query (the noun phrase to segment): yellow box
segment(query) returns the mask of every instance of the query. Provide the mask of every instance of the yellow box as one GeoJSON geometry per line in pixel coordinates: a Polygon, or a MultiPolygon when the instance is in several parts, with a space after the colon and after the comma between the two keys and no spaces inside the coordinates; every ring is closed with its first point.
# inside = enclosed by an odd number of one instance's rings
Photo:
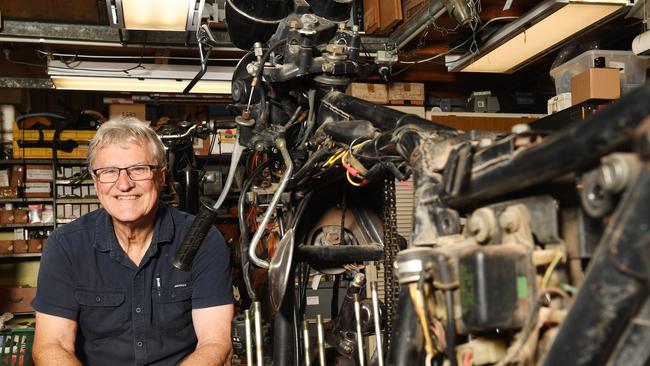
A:
{"type": "MultiPolygon", "coordinates": [[[[51,147],[21,147],[18,141],[33,142],[52,142],[54,137],[55,130],[38,130],[20,129],[14,122],[13,129],[13,157],[16,159],[28,158],[29,159],[49,159],[53,157],[51,147]]],[[[95,130],[66,130],[60,133],[60,141],[64,142],[70,140],[76,141],[79,145],[70,152],[58,150],[56,155],[60,159],[84,159],[87,157],[89,141],[93,138],[96,132],[95,130]]]]}

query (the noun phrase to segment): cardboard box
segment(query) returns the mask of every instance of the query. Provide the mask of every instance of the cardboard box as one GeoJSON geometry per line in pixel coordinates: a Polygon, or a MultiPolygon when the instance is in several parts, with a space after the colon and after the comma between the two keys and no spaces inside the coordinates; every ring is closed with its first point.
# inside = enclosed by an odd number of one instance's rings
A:
{"type": "Polygon", "coordinates": [[[388,104],[388,89],[386,84],[355,83],[351,83],[348,87],[347,94],[364,100],[378,104],[388,104]]]}
{"type": "Polygon", "coordinates": [[[52,195],[51,191],[51,187],[50,183],[25,183],[24,188],[24,193],[25,197],[32,198],[48,198],[52,195]]]}
{"type": "Polygon", "coordinates": [[[237,129],[218,129],[217,131],[219,138],[219,144],[220,154],[229,154],[233,152],[238,137],[237,133],[237,129]]]}
{"type": "Polygon", "coordinates": [[[31,307],[31,303],[36,294],[36,287],[8,286],[2,286],[0,289],[0,312],[22,313],[27,312],[34,312],[33,308],[31,307]]]}
{"type": "Polygon", "coordinates": [[[13,240],[0,240],[0,254],[12,254],[13,252],[13,240]]]}
{"type": "Polygon", "coordinates": [[[13,253],[17,254],[21,254],[29,252],[28,251],[28,244],[27,240],[23,239],[16,239],[18,240],[13,240],[13,253]]]}
{"type": "Polygon", "coordinates": [[[109,119],[119,119],[123,118],[134,117],[142,121],[146,121],[146,108],[145,104],[113,104],[109,106],[109,119]]]}
{"type": "Polygon", "coordinates": [[[401,0],[380,0],[380,25],[379,34],[388,34],[398,25],[402,22],[402,9],[401,0]]]}
{"type": "Polygon", "coordinates": [[[388,85],[388,98],[390,104],[415,105],[424,105],[425,95],[424,83],[413,83],[395,82],[388,85]]]}
{"type": "Polygon", "coordinates": [[[425,5],[429,2],[425,0],[402,0],[402,8],[403,22],[405,23],[409,20],[413,18],[418,12],[425,8],[425,5]]]}
{"type": "Polygon", "coordinates": [[[24,175],[25,167],[22,165],[13,165],[11,169],[12,169],[10,176],[10,186],[15,187],[21,186],[24,181],[24,175]]]}
{"type": "Polygon", "coordinates": [[[0,198],[4,199],[5,198],[17,198],[18,196],[18,187],[0,187],[0,198]]]}
{"type": "Polygon", "coordinates": [[[28,253],[37,253],[42,252],[42,248],[44,239],[39,238],[37,239],[29,239],[28,242],[28,253]]]}
{"type": "Polygon", "coordinates": [[[376,33],[380,28],[380,0],[363,0],[364,16],[364,30],[368,35],[376,33]]]}
{"type": "Polygon", "coordinates": [[[612,68],[590,68],[575,76],[571,81],[571,86],[572,106],[590,99],[604,99],[608,100],[620,98],[620,90],[621,84],[619,70],[612,68]]]}
{"type": "Polygon", "coordinates": [[[6,187],[10,186],[10,175],[11,169],[0,169],[0,187],[6,187]]]}
{"type": "Polygon", "coordinates": [[[27,165],[25,176],[25,182],[52,182],[53,178],[52,170],[52,166],[46,165],[27,165]]]}
{"type": "MultiPolygon", "coordinates": [[[[214,138],[214,135],[210,135],[205,139],[195,138],[193,142],[193,148],[195,156],[206,156],[211,155],[210,148],[211,142],[214,138]]],[[[212,154],[214,154],[215,148],[219,145],[215,142],[212,150],[212,154]]]]}

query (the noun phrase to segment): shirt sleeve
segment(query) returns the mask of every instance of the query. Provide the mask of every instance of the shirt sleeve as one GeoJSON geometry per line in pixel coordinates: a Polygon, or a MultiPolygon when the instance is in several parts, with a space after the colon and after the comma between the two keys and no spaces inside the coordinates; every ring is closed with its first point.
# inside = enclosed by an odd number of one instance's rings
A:
{"type": "Polygon", "coordinates": [[[72,262],[66,253],[58,235],[55,233],[48,240],[45,246],[40,263],[40,267],[38,275],[37,290],[35,298],[32,302],[32,307],[37,311],[46,314],[65,318],[76,321],[79,308],[74,296],[74,283],[71,271],[73,267],[72,262]]]}
{"type": "Polygon", "coordinates": [[[224,305],[233,303],[231,274],[229,256],[229,250],[221,233],[217,230],[213,228],[209,232],[199,250],[192,266],[192,281],[193,285],[192,304],[192,308],[196,309],[224,305]]]}

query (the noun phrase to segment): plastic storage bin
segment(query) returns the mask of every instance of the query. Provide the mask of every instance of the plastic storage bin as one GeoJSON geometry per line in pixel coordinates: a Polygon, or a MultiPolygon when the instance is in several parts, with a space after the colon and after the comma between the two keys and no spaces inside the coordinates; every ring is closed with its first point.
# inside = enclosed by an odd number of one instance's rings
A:
{"type": "Polygon", "coordinates": [[[34,328],[11,328],[0,331],[0,338],[3,342],[0,346],[0,365],[7,366],[28,366],[32,364],[31,354],[34,338],[34,328]]]}
{"type": "Polygon", "coordinates": [[[605,66],[611,68],[619,68],[621,75],[621,89],[623,94],[634,87],[645,83],[646,78],[647,60],[638,57],[630,51],[624,51],[602,50],[597,49],[585,52],[568,61],[561,65],[550,70],[550,75],[555,82],[556,94],[571,92],[571,79],[576,75],[594,66],[594,59],[600,57],[605,57],[605,66]]]}

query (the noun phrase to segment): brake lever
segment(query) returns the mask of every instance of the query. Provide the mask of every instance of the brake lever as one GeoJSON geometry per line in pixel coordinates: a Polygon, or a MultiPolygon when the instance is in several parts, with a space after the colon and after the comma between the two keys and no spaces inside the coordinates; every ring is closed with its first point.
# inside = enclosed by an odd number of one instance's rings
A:
{"type": "Polygon", "coordinates": [[[294,166],[290,155],[287,149],[285,139],[281,137],[275,138],[275,146],[281,153],[285,166],[285,171],[282,177],[278,188],[274,194],[270,203],[266,210],[264,217],[249,245],[248,255],[251,261],[257,266],[263,268],[268,269],[270,265],[269,262],[258,257],[255,252],[257,245],[261,238],[269,221],[275,210],[277,204],[288,183],[293,171],[294,166]]]}

